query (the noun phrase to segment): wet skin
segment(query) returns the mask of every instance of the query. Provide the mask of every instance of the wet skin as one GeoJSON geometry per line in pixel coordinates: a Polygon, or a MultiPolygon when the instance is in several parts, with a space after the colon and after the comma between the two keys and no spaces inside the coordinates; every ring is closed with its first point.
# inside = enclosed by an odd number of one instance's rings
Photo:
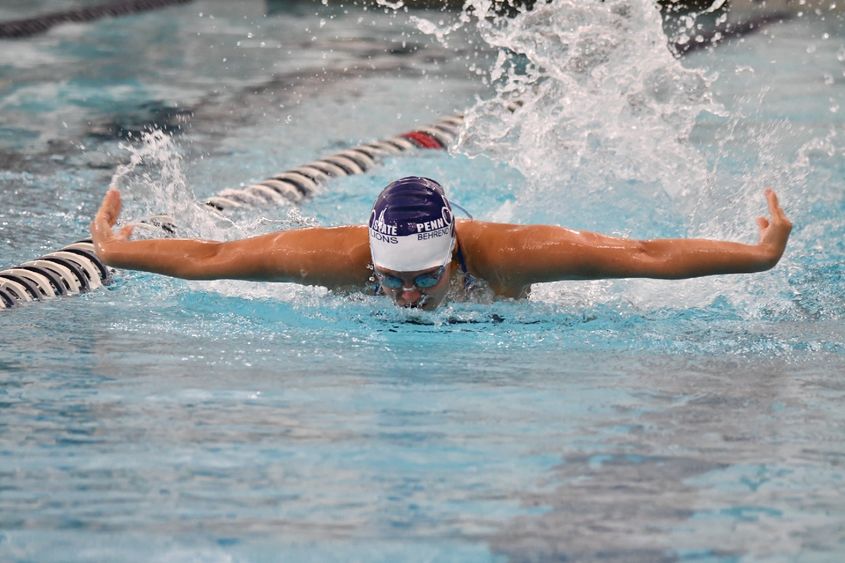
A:
{"type": "MultiPolygon", "coordinates": [[[[556,281],[620,278],[682,279],[702,276],[759,272],[774,268],[784,253],[792,226],[771,189],[765,191],[770,217],[758,217],[759,240],[752,244],[710,239],[667,239],[633,240],[550,225],[517,225],[468,220],[457,221],[456,230],[468,273],[485,282],[496,297],[515,298],[526,296],[531,284],[556,281]]],[[[269,233],[246,239],[225,242],[184,239],[131,240],[131,224],[114,231],[120,212],[120,193],[110,189],[90,227],[96,253],[109,266],[152,272],[187,279],[234,279],[301,283],[339,290],[371,291],[371,258],[367,226],[314,227],[269,233]]],[[[450,287],[450,278],[458,267],[453,260],[436,286],[422,290],[414,286],[413,279],[434,269],[411,272],[382,271],[404,280],[404,288],[383,290],[398,306],[433,309],[442,303],[450,287]]]]}

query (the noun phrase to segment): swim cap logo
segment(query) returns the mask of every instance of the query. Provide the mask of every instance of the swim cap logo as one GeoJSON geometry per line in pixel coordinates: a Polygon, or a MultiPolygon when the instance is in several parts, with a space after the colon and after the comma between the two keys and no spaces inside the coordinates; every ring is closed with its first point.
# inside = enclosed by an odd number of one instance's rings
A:
{"type": "Polygon", "coordinates": [[[408,177],[396,181],[387,186],[378,197],[371,211],[368,227],[371,257],[374,267],[399,272],[415,272],[441,266],[450,259],[455,244],[455,219],[441,187],[434,181],[417,177],[408,177]]]}
{"type": "Polygon", "coordinates": [[[379,241],[385,242],[391,244],[398,244],[398,230],[396,225],[391,225],[384,222],[384,209],[377,219],[375,209],[373,209],[371,213],[370,228],[370,238],[379,241]]]}
{"type": "Polygon", "coordinates": [[[451,226],[453,221],[453,216],[451,210],[446,206],[441,207],[441,218],[421,223],[415,223],[416,228],[418,233],[434,231],[447,228],[451,226]]]}

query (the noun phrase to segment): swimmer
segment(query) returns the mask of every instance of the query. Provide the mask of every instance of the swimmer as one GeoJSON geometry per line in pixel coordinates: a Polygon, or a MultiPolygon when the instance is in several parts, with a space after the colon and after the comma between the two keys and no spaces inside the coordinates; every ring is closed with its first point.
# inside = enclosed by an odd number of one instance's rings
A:
{"type": "Polygon", "coordinates": [[[466,219],[456,220],[442,186],[430,178],[410,177],[391,182],[377,197],[367,225],[304,228],[277,232],[235,241],[222,242],[182,239],[130,240],[131,225],[114,232],[121,208],[119,191],[110,188],[90,228],[96,254],[110,266],[196,280],[228,279],[286,282],[321,286],[340,291],[364,291],[388,296],[397,306],[434,310],[452,294],[482,287],[497,298],[519,298],[527,296],[532,284],[552,281],[627,278],[681,279],[712,275],[760,272],[776,266],[784,251],[792,227],[771,188],[765,191],[770,217],[757,218],[760,235],[758,244],[699,239],[632,240],[573,230],[557,226],[504,224],[466,219]]]}

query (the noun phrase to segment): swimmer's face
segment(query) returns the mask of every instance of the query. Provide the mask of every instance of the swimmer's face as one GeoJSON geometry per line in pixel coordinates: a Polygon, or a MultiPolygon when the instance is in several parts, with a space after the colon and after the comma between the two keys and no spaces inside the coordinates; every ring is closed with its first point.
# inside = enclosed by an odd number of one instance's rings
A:
{"type": "Polygon", "coordinates": [[[425,310],[432,310],[439,306],[446,296],[449,289],[449,281],[452,270],[452,264],[448,263],[441,267],[409,272],[402,272],[376,267],[375,272],[384,293],[392,299],[397,306],[408,308],[419,308],[425,310]],[[430,282],[435,284],[429,286],[430,282]]]}

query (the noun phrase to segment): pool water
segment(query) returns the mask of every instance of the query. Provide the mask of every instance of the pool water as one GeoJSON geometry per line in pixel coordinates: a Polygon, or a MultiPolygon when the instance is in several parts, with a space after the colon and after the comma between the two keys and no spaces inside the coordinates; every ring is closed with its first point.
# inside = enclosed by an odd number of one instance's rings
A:
{"type": "MultiPolygon", "coordinates": [[[[416,173],[436,178],[479,219],[552,223],[640,238],[698,236],[754,241],[764,186],[774,186],[795,226],[786,255],[770,273],[680,281],[624,280],[543,284],[526,301],[454,302],[433,313],[399,311],[380,297],[335,295],[322,289],[228,281],[189,282],[122,270],[109,288],[1,312],[0,326],[0,560],[9,561],[350,561],[593,561],[839,561],[845,556],[845,246],[844,31],[840,10],[806,14],[676,61],[665,48],[657,15],[646,2],[560,3],[511,20],[494,22],[438,11],[206,0],[135,16],[60,27],[30,39],[0,42],[0,164],[2,267],[14,265],[81,238],[109,182],[124,192],[126,220],[170,212],[187,235],[229,239],[301,225],[361,223],[379,189],[393,178],[416,173]],[[388,159],[367,175],[336,179],[305,205],[216,216],[192,203],[353,145],[390,136],[462,112],[468,124],[456,149],[388,159]]],[[[33,15],[47,6],[0,7],[0,21],[33,15]]]]}

